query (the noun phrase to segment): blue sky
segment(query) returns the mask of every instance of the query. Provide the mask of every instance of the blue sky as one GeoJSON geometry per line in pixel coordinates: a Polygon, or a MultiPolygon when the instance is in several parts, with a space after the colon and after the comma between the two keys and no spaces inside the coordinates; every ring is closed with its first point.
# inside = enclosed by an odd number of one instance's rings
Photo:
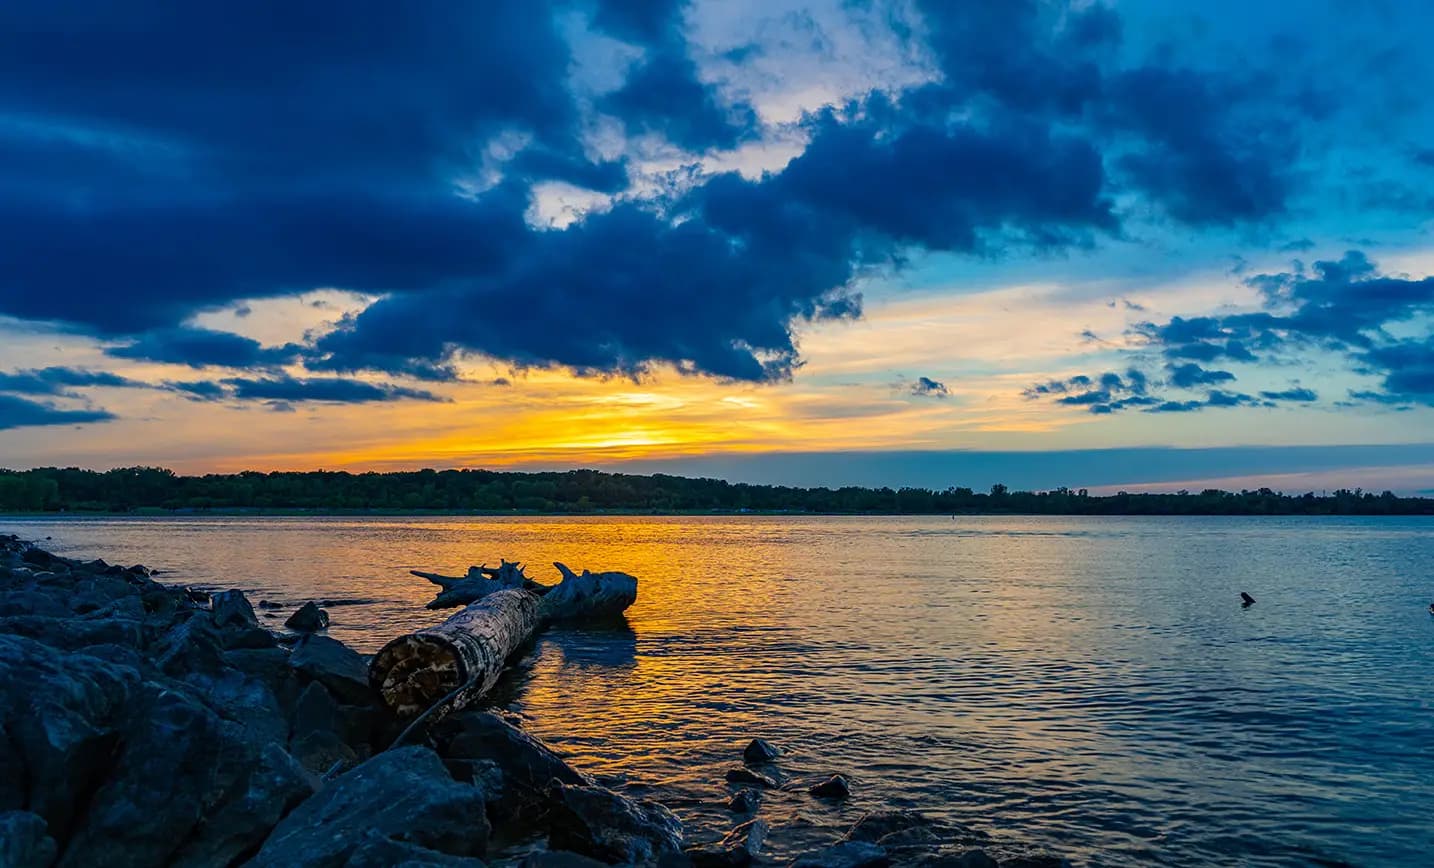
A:
{"type": "Polygon", "coordinates": [[[1280,3],[607,0],[471,4],[259,3],[229,9],[127,1],[85,11],[25,0],[0,8],[0,465],[155,463],[190,471],[283,467],[566,466],[717,468],[731,478],[829,480],[954,485],[1001,470],[1022,487],[1276,483],[1281,487],[1434,488],[1434,242],[1434,113],[1427,105],[1434,65],[1419,39],[1434,29],[1427,3],[1329,0],[1280,3]]]}

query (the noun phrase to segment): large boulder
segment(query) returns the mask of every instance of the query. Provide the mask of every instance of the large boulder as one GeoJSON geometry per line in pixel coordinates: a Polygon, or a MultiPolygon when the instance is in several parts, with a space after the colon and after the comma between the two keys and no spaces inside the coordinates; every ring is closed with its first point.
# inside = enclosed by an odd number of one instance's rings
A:
{"type": "Polygon", "coordinates": [[[60,841],[66,838],[75,819],[77,807],[108,777],[110,759],[120,736],[132,698],[139,692],[140,672],[82,653],[66,653],[24,637],[0,635],[0,810],[24,809],[39,815],[47,822],[50,835],[60,841]]]}
{"type": "Polygon", "coordinates": [[[510,817],[546,811],[550,782],[591,787],[593,781],[570,765],[540,740],[510,724],[491,712],[470,711],[455,715],[442,722],[436,729],[440,754],[450,760],[493,762],[501,772],[504,784],[502,796],[493,807],[498,816],[510,817]]]}
{"type": "Polygon", "coordinates": [[[602,787],[555,784],[552,789],[552,811],[549,818],[549,841],[552,848],[569,850],[612,864],[635,865],[654,865],[661,859],[683,852],[683,831],[680,821],[666,808],[654,802],[633,800],[602,787]]]}
{"type": "Polygon", "coordinates": [[[319,782],[277,745],[269,744],[260,749],[254,766],[240,785],[230,788],[223,799],[211,807],[205,821],[179,851],[171,864],[172,868],[198,868],[230,864],[259,845],[284,815],[316,791],[319,782]]]}
{"type": "Polygon", "coordinates": [[[55,840],[48,835],[45,820],[37,814],[21,811],[7,811],[0,814],[0,866],[7,868],[48,868],[52,865],[58,850],[55,840]]]}
{"type": "Polygon", "coordinates": [[[255,857],[247,864],[252,868],[287,868],[301,865],[307,868],[342,868],[363,848],[373,846],[373,838],[390,839],[452,856],[482,855],[489,833],[482,790],[451,780],[438,756],[425,747],[412,746],[388,750],[335,779],[319,792],[302,803],[276,826],[255,857]]]}
{"type": "Polygon", "coordinates": [[[331,637],[319,635],[309,635],[296,645],[289,658],[289,664],[296,670],[321,683],[336,697],[342,701],[354,704],[367,704],[374,701],[374,693],[369,684],[367,664],[364,657],[331,637]]]}
{"type": "Polygon", "coordinates": [[[227,720],[186,692],[146,682],[143,699],[135,703],[111,772],[90,800],[83,821],[65,848],[59,867],[101,865],[123,868],[170,864],[187,841],[196,857],[188,865],[220,864],[256,847],[283,813],[312,791],[312,781],[286,759],[249,741],[242,726],[227,720]],[[228,816],[228,828],[216,828],[215,819],[228,816]],[[200,858],[218,854],[226,858],[208,862],[200,858]]]}

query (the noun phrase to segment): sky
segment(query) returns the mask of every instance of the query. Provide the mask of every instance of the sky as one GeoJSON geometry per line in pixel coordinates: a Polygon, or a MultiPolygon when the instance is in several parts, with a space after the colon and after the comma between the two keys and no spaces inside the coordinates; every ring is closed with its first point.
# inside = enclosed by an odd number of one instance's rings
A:
{"type": "Polygon", "coordinates": [[[1421,43],[1434,28],[1434,7],[1417,0],[1292,0],[1288,2],[1129,0],[606,0],[184,4],[133,0],[95,5],[15,0],[0,5],[0,467],[161,465],[192,474],[250,469],[597,468],[786,483],[1174,490],[1206,486],[1434,491],[1434,57],[1421,43]]]}

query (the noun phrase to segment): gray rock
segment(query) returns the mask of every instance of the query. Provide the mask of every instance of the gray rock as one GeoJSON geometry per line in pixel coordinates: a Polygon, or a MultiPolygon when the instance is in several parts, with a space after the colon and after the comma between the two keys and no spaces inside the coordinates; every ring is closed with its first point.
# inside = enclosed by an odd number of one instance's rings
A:
{"type": "Polygon", "coordinates": [[[778,781],[768,776],[744,767],[735,767],[728,770],[725,774],[726,781],[730,783],[747,784],[753,784],[765,788],[778,788],[778,781]]]}
{"type": "Polygon", "coordinates": [[[257,605],[257,608],[267,610],[279,609],[284,608],[283,604],[266,600],[260,600],[257,605]]]}
{"type": "Polygon", "coordinates": [[[761,795],[759,790],[744,788],[730,798],[725,804],[728,810],[737,813],[748,813],[755,812],[760,806],[761,795]]]}
{"type": "Polygon", "coordinates": [[[288,868],[299,865],[309,868],[341,868],[361,849],[372,845],[372,838],[393,839],[451,856],[471,856],[483,853],[489,833],[481,791],[471,786],[455,782],[449,777],[437,755],[423,746],[408,746],[387,751],[333,780],[322,790],[302,803],[278,824],[248,866],[252,868],[288,868]]]}
{"type": "Polygon", "coordinates": [[[329,623],[329,614],[311,601],[306,603],[292,614],[284,623],[285,627],[296,631],[310,633],[325,629],[329,623]]]}
{"type": "Polygon", "coordinates": [[[7,811],[0,814],[0,866],[7,868],[50,868],[57,854],[57,843],[47,833],[47,825],[44,819],[38,815],[22,811],[7,811]]]}
{"type": "Polygon", "coordinates": [[[277,647],[278,643],[276,636],[268,630],[261,627],[250,627],[232,628],[223,631],[221,635],[221,644],[225,650],[248,649],[261,649],[277,647]]]}
{"type": "Polygon", "coordinates": [[[592,780],[572,767],[540,740],[513,726],[492,712],[463,712],[445,720],[438,729],[439,753],[446,758],[460,760],[486,760],[495,763],[501,771],[504,782],[502,795],[493,806],[499,816],[516,816],[545,811],[550,781],[579,786],[592,786],[592,780]]]}
{"type": "Polygon", "coordinates": [[[717,844],[688,849],[686,853],[693,863],[694,868],[744,868],[752,863],[758,855],[769,831],[768,824],[760,819],[752,819],[734,828],[717,844]]]}
{"type": "Polygon", "coordinates": [[[833,775],[828,779],[808,788],[808,792],[812,795],[821,798],[844,799],[850,795],[850,788],[846,779],[840,775],[833,775]]]}
{"type": "Polygon", "coordinates": [[[549,818],[549,841],[552,848],[572,851],[612,864],[637,865],[655,865],[661,858],[682,852],[682,825],[669,810],[654,802],[633,800],[601,787],[556,784],[552,789],[552,812],[549,818]]]}
{"type": "MultiPolygon", "coordinates": [[[[83,823],[68,842],[59,864],[60,868],[103,865],[113,868],[137,868],[171,863],[186,840],[209,832],[214,815],[256,788],[271,805],[270,823],[292,802],[272,798],[275,787],[259,785],[253,777],[266,767],[260,747],[247,739],[242,725],[220,718],[213,710],[181,691],[146,682],[142,698],[135,703],[108,776],[89,801],[83,823]]],[[[214,836],[203,845],[215,852],[237,854],[256,847],[269,828],[262,817],[247,827],[213,830],[214,836]]],[[[296,799],[304,794],[304,779],[295,772],[288,779],[296,799]]]]}
{"type": "Polygon", "coordinates": [[[184,676],[183,683],[195,689],[194,696],[225,719],[240,724],[246,739],[256,744],[275,743],[281,745],[287,742],[289,727],[282,705],[267,684],[236,669],[224,668],[217,674],[191,673],[184,676]]]}
{"type": "Polygon", "coordinates": [[[370,833],[348,859],[344,868],[487,868],[481,859],[465,856],[454,856],[404,841],[397,840],[370,833]]]}
{"type": "Polygon", "coordinates": [[[849,841],[840,843],[816,852],[803,855],[791,863],[791,868],[882,868],[890,863],[889,853],[881,847],[873,843],[857,841],[849,841]]]}
{"type": "Polygon", "coordinates": [[[290,730],[292,739],[297,740],[317,731],[336,732],[340,725],[340,716],[339,705],[325,687],[319,681],[312,681],[301,693],[295,706],[290,730]]]}
{"type": "Polygon", "coordinates": [[[211,595],[211,609],[215,625],[222,629],[233,627],[257,627],[257,619],[253,608],[241,590],[225,590],[211,595]]]}
{"type": "Polygon", "coordinates": [[[354,704],[367,704],[373,702],[374,694],[369,684],[366,660],[361,655],[331,637],[318,635],[309,635],[296,645],[289,658],[290,665],[298,671],[321,683],[336,697],[342,701],[354,704]]]}
{"type": "Polygon", "coordinates": [[[520,868],[606,868],[607,864],[583,855],[569,851],[557,850],[555,851],[536,851],[528,854],[520,864],[520,868]]]}
{"type": "Polygon", "coordinates": [[[153,651],[156,665],[168,675],[178,677],[191,672],[218,673],[224,666],[222,638],[209,612],[196,611],[181,615],[184,620],[164,633],[155,644],[153,651]]]}
{"type": "Polygon", "coordinates": [[[303,736],[295,739],[290,745],[290,751],[295,759],[306,769],[315,774],[325,774],[337,764],[341,768],[350,768],[357,764],[359,758],[356,752],[335,733],[327,730],[311,731],[303,736]]]}
{"type": "Polygon", "coordinates": [[[9,807],[25,806],[47,822],[50,836],[63,841],[69,836],[77,807],[103,781],[131,700],[139,691],[140,675],[136,670],[77,652],[67,653],[24,637],[0,635],[0,735],[0,804],[9,807]]]}
{"type": "Polygon", "coordinates": [[[80,618],[71,616],[61,617],[48,617],[37,615],[18,615],[0,618],[0,633],[35,639],[55,648],[74,651],[101,644],[117,644],[140,648],[143,642],[143,622],[134,619],[118,617],[80,618]]]}
{"type": "Polygon", "coordinates": [[[753,739],[745,748],[743,754],[744,762],[751,764],[760,764],[772,762],[781,755],[781,751],[773,745],[763,739],[753,739]]]}
{"type": "Polygon", "coordinates": [[[230,789],[224,799],[207,812],[205,820],[180,850],[171,864],[172,868],[201,868],[205,866],[228,865],[260,844],[282,817],[317,790],[319,781],[277,745],[269,744],[260,749],[256,764],[241,784],[230,789]]]}

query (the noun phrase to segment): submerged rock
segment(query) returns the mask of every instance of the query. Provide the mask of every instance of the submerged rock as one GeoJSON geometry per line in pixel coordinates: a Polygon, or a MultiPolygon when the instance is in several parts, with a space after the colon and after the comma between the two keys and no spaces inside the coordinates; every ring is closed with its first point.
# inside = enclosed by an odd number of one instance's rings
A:
{"type": "Polygon", "coordinates": [[[325,629],[329,623],[329,614],[311,601],[306,603],[292,614],[284,623],[285,627],[299,632],[310,633],[325,629]]]}
{"type": "Polygon", "coordinates": [[[791,863],[791,868],[882,868],[890,863],[890,857],[885,849],[873,843],[858,841],[847,841],[800,857],[791,863]]]}
{"type": "Polygon", "coordinates": [[[729,832],[719,843],[700,847],[690,848],[685,851],[695,868],[744,868],[752,863],[758,855],[769,831],[769,826],[765,821],[754,819],[740,825],[729,832]]]}
{"type": "Polygon", "coordinates": [[[760,791],[749,788],[744,788],[730,798],[725,804],[726,808],[735,813],[750,813],[759,809],[761,797],[760,791]]]}
{"type": "Polygon", "coordinates": [[[846,779],[840,775],[834,775],[827,779],[808,788],[808,792],[812,795],[821,798],[844,799],[850,795],[850,787],[846,779]]]}
{"type": "Polygon", "coordinates": [[[745,763],[752,764],[762,764],[772,762],[781,755],[781,751],[767,741],[760,739],[754,739],[744,748],[743,757],[745,763]]]}
{"type": "Polygon", "coordinates": [[[870,812],[862,816],[848,831],[843,840],[854,841],[876,842],[892,834],[931,826],[931,820],[916,812],[896,810],[870,812]]]}
{"type": "Polygon", "coordinates": [[[300,864],[309,868],[341,868],[361,850],[376,846],[375,839],[387,839],[453,856],[482,855],[490,832],[480,789],[451,780],[438,756],[426,747],[410,746],[388,750],[335,779],[319,792],[302,803],[278,824],[248,866],[252,868],[286,868],[300,864]]]}
{"type": "Polygon", "coordinates": [[[682,853],[682,825],[668,809],[654,802],[633,800],[601,787],[557,784],[550,792],[553,805],[550,817],[549,842],[554,848],[570,850],[612,864],[635,865],[652,865],[665,856],[682,853]]]}
{"type": "Polygon", "coordinates": [[[745,784],[752,784],[766,788],[778,788],[778,781],[768,776],[744,767],[735,767],[728,770],[725,774],[725,780],[730,783],[745,784]]]}

